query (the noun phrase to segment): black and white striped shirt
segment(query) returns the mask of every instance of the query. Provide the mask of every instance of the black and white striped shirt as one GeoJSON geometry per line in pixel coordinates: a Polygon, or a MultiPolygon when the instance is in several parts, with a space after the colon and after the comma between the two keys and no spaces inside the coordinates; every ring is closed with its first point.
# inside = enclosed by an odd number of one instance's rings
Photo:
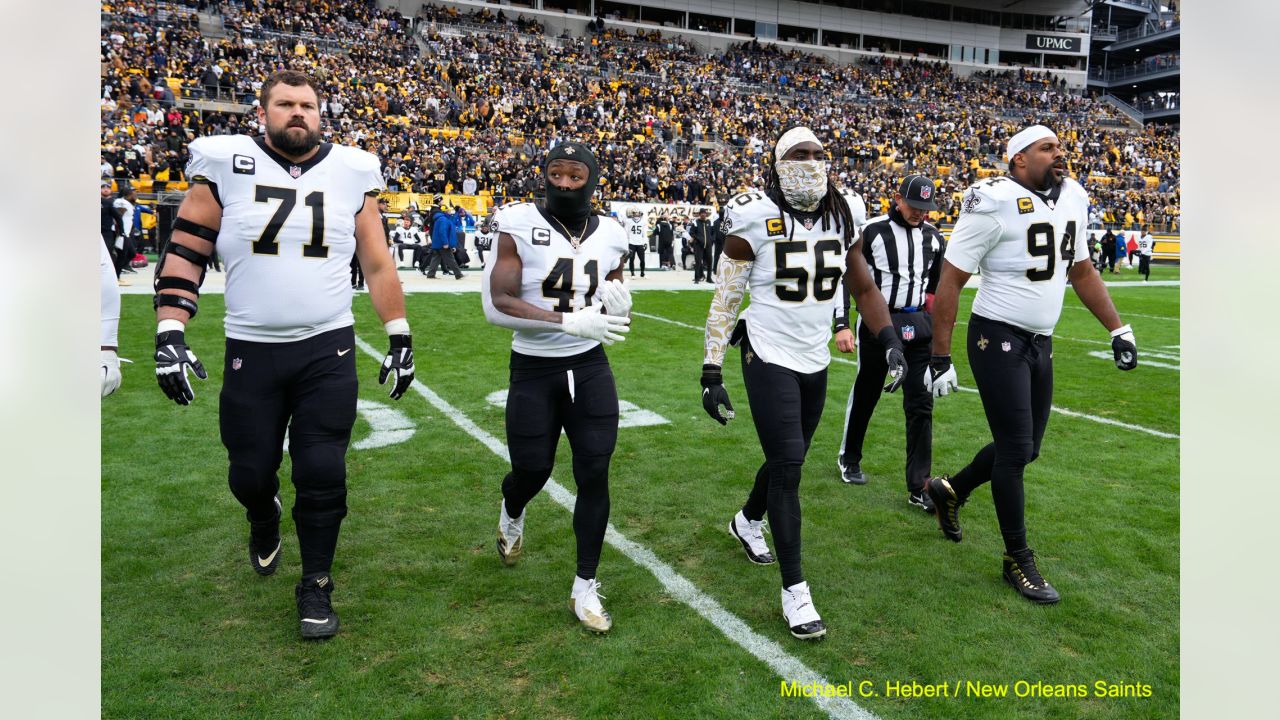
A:
{"type": "MultiPolygon", "coordinates": [[[[939,280],[946,243],[939,231],[927,221],[912,229],[894,207],[888,214],[871,218],[861,229],[862,251],[875,283],[884,297],[890,312],[900,312],[906,308],[923,309],[926,295],[935,292],[939,280]]],[[[837,308],[834,320],[834,330],[850,327],[849,322],[852,306],[852,300],[847,284],[842,282],[844,308],[837,308]]]]}
{"type": "Polygon", "coordinates": [[[945,248],[945,240],[937,229],[926,221],[913,229],[894,208],[889,214],[871,218],[862,230],[862,251],[875,283],[880,289],[890,310],[894,312],[909,308],[924,308],[926,293],[932,293],[936,288],[942,265],[941,261],[945,248]]]}

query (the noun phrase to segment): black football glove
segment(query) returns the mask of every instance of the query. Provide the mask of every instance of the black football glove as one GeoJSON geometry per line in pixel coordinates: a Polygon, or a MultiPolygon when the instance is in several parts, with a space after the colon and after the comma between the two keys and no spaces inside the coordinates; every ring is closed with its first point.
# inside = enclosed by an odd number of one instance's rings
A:
{"type": "Polygon", "coordinates": [[[188,369],[202,380],[207,379],[208,375],[203,365],[186,344],[184,331],[175,330],[157,333],[155,358],[157,382],[165,395],[180,405],[189,405],[194,398],[194,393],[187,375],[188,369]]]}
{"type": "Polygon", "coordinates": [[[703,368],[700,382],[702,387],[702,400],[704,409],[710,417],[723,425],[736,416],[726,390],[723,385],[721,367],[716,365],[706,364],[703,368]],[[725,407],[725,411],[722,415],[719,409],[720,404],[725,407]]]}
{"type": "Polygon", "coordinates": [[[893,393],[905,382],[907,367],[903,347],[892,324],[890,324],[877,333],[877,339],[886,349],[886,360],[890,382],[883,387],[885,393],[893,393]]]}
{"type": "Polygon", "coordinates": [[[407,334],[395,334],[389,336],[390,348],[383,362],[379,372],[379,384],[386,384],[388,377],[394,373],[394,382],[390,391],[390,397],[396,400],[400,399],[409,388],[414,378],[415,370],[411,336],[407,334]]]}
{"type": "Polygon", "coordinates": [[[956,372],[950,355],[931,355],[930,364],[924,375],[924,382],[926,389],[930,391],[935,398],[944,396],[958,389],[958,381],[956,372]]]}
{"type": "Polygon", "coordinates": [[[1125,371],[1135,369],[1138,364],[1138,359],[1135,336],[1130,325],[1126,325],[1111,332],[1111,342],[1115,363],[1118,369],[1125,371]]]}

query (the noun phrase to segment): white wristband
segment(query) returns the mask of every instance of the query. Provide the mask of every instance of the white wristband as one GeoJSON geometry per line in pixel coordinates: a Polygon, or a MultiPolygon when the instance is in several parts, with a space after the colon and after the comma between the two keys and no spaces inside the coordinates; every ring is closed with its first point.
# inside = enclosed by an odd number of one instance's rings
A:
{"type": "Polygon", "coordinates": [[[165,319],[159,321],[157,328],[157,334],[173,331],[185,332],[185,324],[179,320],[175,319],[165,319]]]}
{"type": "Polygon", "coordinates": [[[1110,336],[1113,338],[1117,337],[1126,333],[1131,333],[1132,331],[1131,325],[1127,324],[1117,329],[1110,332],[1110,336]]]}
{"type": "Polygon", "coordinates": [[[407,319],[402,317],[386,322],[384,327],[388,335],[411,335],[410,328],[407,319]]]}

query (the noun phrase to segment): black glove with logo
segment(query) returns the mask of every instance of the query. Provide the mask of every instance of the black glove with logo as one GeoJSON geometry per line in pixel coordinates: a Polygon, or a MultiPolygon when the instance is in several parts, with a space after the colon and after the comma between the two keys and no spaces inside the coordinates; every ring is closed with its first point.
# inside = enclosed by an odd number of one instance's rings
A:
{"type": "Polygon", "coordinates": [[[704,364],[701,377],[703,409],[714,419],[723,425],[735,417],[731,402],[722,381],[721,367],[716,365],[704,364]],[[719,409],[722,404],[726,411],[722,414],[719,409]]]}
{"type": "Polygon", "coordinates": [[[389,336],[390,348],[379,371],[379,384],[385,384],[389,376],[394,373],[394,382],[390,392],[390,397],[396,400],[400,399],[410,386],[414,378],[415,370],[411,336],[407,334],[394,334],[389,336]]]}
{"type": "Polygon", "coordinates": [[[893,325],[891,324],[877,332],[877,339],[886,350],[886,360],[890,382],[883,387],[885,393],[894,393],[906,379],[907,366],[903,346],[893,325]]]}
{"type": "Polygon", "coordinates": [[[1118,369],[1126,371],[1134,369],[1138,366],[1138,357],[1135,337],[1130,325],[1126,325],[1111,332],[1111,342],[1115,363],[1118,369]]]}
{"type": "Polygon", "coordinates": [[[189,405],[194,398],[194,393],[187,376],[188,369],[202,380],[207,379],[208,375],[203,365],[185,343],[185,332],[180,330],[169,330],[157,334],[155,356],[157,381],[165,395],[180,405],[189,405]]]}

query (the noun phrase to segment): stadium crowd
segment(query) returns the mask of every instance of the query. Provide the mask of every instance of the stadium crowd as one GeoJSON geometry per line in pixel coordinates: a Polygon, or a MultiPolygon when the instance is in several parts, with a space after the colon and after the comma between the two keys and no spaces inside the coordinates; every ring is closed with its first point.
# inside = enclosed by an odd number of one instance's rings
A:
{"type": "Polygon", "coordinates": [[[577,137],[595,143],[603,170],[601,197],[626,201],[715,202],[761,182],[764,144],[778,129],[801,119],[829,135],[833,173],[867,197],[872,212],[884,212],[900,177],[918,171],[941,180],[940,220],[953,221],[964,186],[995,170],[1008,134],[1033,120],[1053,125],[1069,151],[1071,171],[1091,191],[1102,224],[1134,221],[1176,231],[1179,211],[1179,141],[1176,128],[1131,129],[1104,103],[1070,92],[1053,77],[1021,70],[990,71],[959,79],[945,64],[880,56],[849,65],[751,40],[713,54],[655,31],[633,33],[601,23],[580,36],[547,36],[536,22],[484,9],[467,13],[425,4],[414,20],[367,0],[304,3],[299,0],[255,0],[203,4],[222,15],[225,38],[201,34],[193,2],[185,5],[128,1],[103,5],[102,60],[103,175],[164,183],[181,179],[186,143],[201,134],[259,133],[254,112],[198,112],[176,108],[177,96],[218,99],[251,105],[266,74],[287,67],[305,70],[320,79],[326,140],[360,146],[380,156],[390,189],[427,193],[492,194],[497,201],[540,193],[537,165],[556,142],[577,137]]]}

